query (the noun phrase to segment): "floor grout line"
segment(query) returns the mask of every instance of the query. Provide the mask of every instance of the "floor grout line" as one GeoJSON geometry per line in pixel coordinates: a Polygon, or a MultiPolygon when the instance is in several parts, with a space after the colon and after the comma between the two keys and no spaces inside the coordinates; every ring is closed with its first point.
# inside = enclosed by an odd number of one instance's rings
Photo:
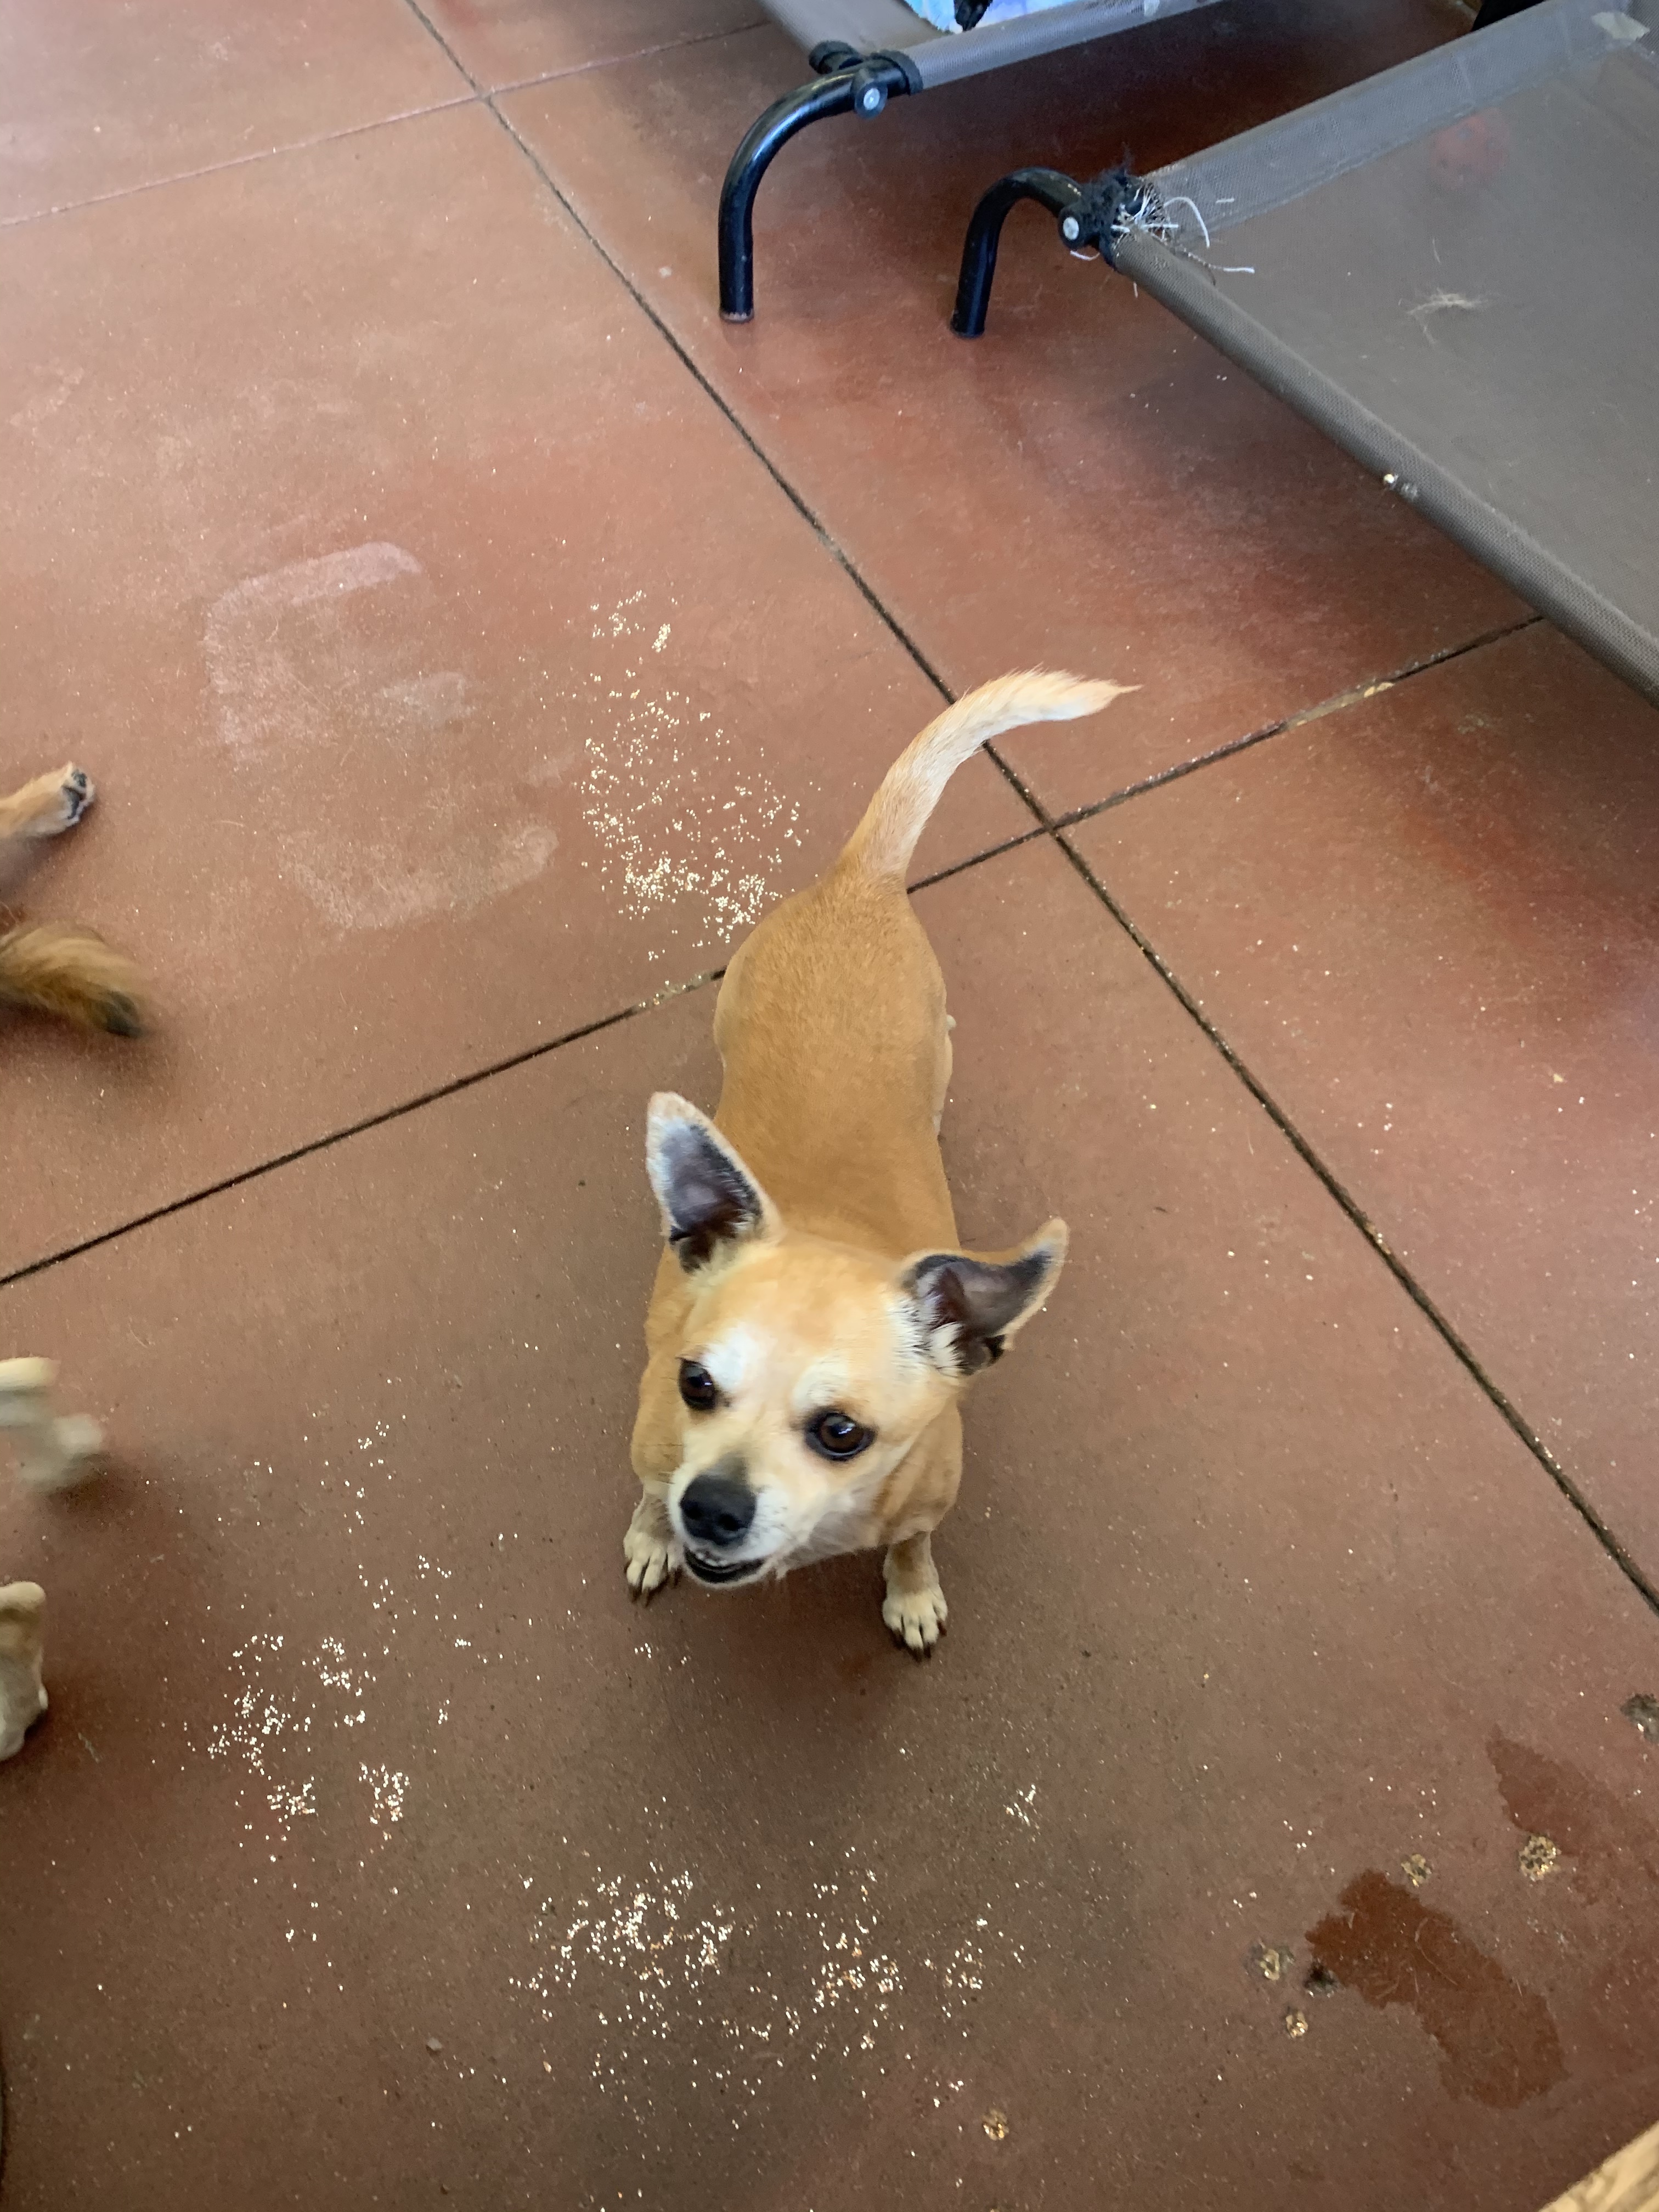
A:
{"type": "Polygon", "coordinates": [[[1270,739],[1349,708],[1477,651],[1534,628],[1545,618],[1531,611],[1521,617],[1406,664],[1388,675],[1370,678],[1234,739],[1153,774],[1104,798],[1053,817],[1049,826],[1060,831],[1090,820],[1133,799],[1182,780],[1204,768],[1230,759],[1270,739]]]}
{"type": "MultiPolygon", "coordinates": [[[[565,81],[600,70],[689,49],[730,37],[744,36],[753,31],[773,27],[770,18],[763,14],[749,21],[664,41],[657,45],[544,72],[492,87],[489,97],[495,98],[565,81]]],[[[442,39],[446,52],[453,52],[442,39]]],[[[406,0],[413,7],[416,0],[406,0]]]]}
{"type": "Polygon", "coordinates": [[[416,0],[404,0],[404,5],[463,78],[469,89],[453,96],[296,140],[258,149],[100,192],[0,217],[0,230],[17,228],[290,155],[301,154],[388,126],[416,120],[469,105],[489,104],[497,97],[694,46],[764,27],[770,20],[763,15],[748,22],[530,76],[490,88],[470,70],[416,0]]]}
{"type": "Polygon", "coordinates": [[[763,13],[749,21],[666,40],[620,55],[611,55],[534,74],[489,87],[474,74],[419,0],[404,0],[404,5],[466,80],[480,100],[487,100],[609,69],[769,27],[770,19],[763,13]]]}
{"type": "Polygon", "coordinates": [[[261,1180],[283,1169],[542,1059],[564,1048],[598,1036],[722,978],[725,966],[662,989],[650,997],[595,1018],[422,1091],[181,1195],[133,1218],[0,1275],[0,1291],[222,1194],[261,1180]]]}
{"type": "Polygon", "coordinates": [[[1650,1609],[1659,1615],[1659,1591],[1497,1381],[1488,1374],[1458,1330],[1390,1246],[1376,1226],[1164,959],[1065,835],[1056,830],[1053,842],[1291,1146],[1456,1358],[1650,1609]]]}
{"type": "Polygon", "coordinates": [[[292,155],[299,155],[384,129],[454,111],[478,101],[477,87],[451,98],[320,134],[315,137],[259,149],[163,176],[144,179],[113,191],[0,218],[0,229],[14,228],[161,191],[171,186],[227,173],[292,155]]]}
{"type": "Polygon", "coordinates": [[[480,99],[488,98],[487,89],[462,59],[418,0],[404,0],[405,5],[430,38],[461,74],[480,99]]]}
{"type": "MultiPolygon", "coordinates": [[[[226,1176],[0,1275],[0,1291],[149,1226],[490,1080],[628,1022],[724,978],[725,964],[616,1010],[331,1130],[226,1176]]],[[[908,884],[911,895],[951,879],[979,865],[1046,837],[1047,829],[1035,824],[1030,830],[994,844],[908,884]]]]}
{"type": "Polygon", "coordinates": [[[945,865],[931,873],[907,883],[907,893],[910,896],[951,880],[983,864],[1048,838],[1051,833],[1046,825],[1039,823],[1023,832],[1011,836],[962,860],[945,865]]]}
{"type": "MultiPolygon", "coordinates": [[[[748,452],[757,460],[881,623],[947,705],[955,703],[956,695],[915,640],[865,577],[817,514],[772,459],[643,291],[634,283],[562,191],[537,153],[489,94],[483,102],[556,201],[748,452]]],[[[992,748],[984,749],[1041,825],[1048,827],[1048,817],[1015,773],[992,748]]],[[[418,15],[417,0],[405,0],[418,15]]]]}

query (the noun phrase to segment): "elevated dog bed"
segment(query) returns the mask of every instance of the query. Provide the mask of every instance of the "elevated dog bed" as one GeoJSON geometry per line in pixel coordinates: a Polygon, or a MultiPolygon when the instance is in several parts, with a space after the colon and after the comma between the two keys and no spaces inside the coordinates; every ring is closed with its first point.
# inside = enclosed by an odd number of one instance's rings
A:
{"type": "Polygon", "coordinates": [[[731,160],[722,189],[719,220],[720,312],[727,321],[750,320],[754,306],[752,210],[759,182],[781,148],[809,123],[842,113],[878,117],[892,97],[914,94],[1209,3],[1212,0],[994,0],[988,10],[973,0],[919,0],[915,9],[901,0],[761,0],[768,13],[805,50],[815,78],[775,101],[752,125],[731,160]]]}
{"type": "Polygon", "coordinates": [[[976,28],[982,23],[994,23],[1072,3],[1072,0],[903,0],[909,10],[939,32],[955,33],[976,28]]]}
{"type": "Polygon", "coordinates": [[[1085,186],[1052,169],[1016,172],[984,195],[969,228],[953,326],[968,337],[983,329],[1002,220],[1022,198],[1036,198],[1059,216],[1062,244],[1102,256],[1313,422],[1639,690],[1659,697],[1659,0],[1541,0],[1406,64],[1143,179],[1116,171],[1085,186]]]}

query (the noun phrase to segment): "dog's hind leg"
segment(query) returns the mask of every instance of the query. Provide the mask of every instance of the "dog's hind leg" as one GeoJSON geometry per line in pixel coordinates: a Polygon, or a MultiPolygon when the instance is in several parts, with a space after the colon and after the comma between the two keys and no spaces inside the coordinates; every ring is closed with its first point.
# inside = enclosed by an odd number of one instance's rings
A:
{"type": "Polygon", "coordinates": [[[84,1027],[128,1036],[140,1034],[143,1025],[137,976],[133,966],[94,933],[85,927],[24,923],[3,912],[9,855],[16,862],[27,844],[64,834],[80,822],[96,794],[85,771],[69,764],[0,798],[0,1002],[52,1015],[84,1027]]]}
{"type": "Polygon", "coordinates": [[[936,1058],[935,1100],[933,1123],[935,1134],[939,1133],[953,1070],[953,1045],[951,1034],[957,1026],[954,1017],[945,1013],[936,1058]]]}

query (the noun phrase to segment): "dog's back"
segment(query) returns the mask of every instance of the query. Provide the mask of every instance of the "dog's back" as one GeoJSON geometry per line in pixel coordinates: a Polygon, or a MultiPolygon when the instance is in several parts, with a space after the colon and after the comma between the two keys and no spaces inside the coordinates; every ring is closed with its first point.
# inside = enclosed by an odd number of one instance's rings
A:
{"type": "Polygon", "coordinates": [[[906,894],[906,873],[921,836],[954,770],[993,738],[1028,723],[1093,714],[1126,687],[1036,672],[1003,678],[957,702],[917,737],[890,769],[835,866],[816,885],[781,903],[734,954],[721,989],[714,1026],[726,1073],[717,1121],[794,1227],[895,1254],[956,1241],[954,1218],[934,1132],[951,1070],[945,988],[937,959],[906,894]]]}

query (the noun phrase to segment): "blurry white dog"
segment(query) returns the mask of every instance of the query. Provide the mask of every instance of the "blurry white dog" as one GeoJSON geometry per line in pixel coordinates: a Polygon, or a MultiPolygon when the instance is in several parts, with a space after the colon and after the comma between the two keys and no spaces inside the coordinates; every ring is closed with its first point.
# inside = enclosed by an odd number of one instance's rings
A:
{"type": "MultiPolygon", "coordinates": [[[[97,1424],[86,1416],[58,1417],[52,1410],[52,1394],[56,1371],[50,1362],[35,1358],[0,1362],[0,1429],[13,1434],[18,1444],[20,1479],[31,1489],[46,1493],[70,1486],[88,1474],[101,1451],[102,1436],[97,1424]]],[[[46,1710],[48,1699],[42,1682],[44,1590],[33,1582],[20,1581],[0,1587],[0,1761],[20,1751],[28,1729],[46,1710]]]]}

